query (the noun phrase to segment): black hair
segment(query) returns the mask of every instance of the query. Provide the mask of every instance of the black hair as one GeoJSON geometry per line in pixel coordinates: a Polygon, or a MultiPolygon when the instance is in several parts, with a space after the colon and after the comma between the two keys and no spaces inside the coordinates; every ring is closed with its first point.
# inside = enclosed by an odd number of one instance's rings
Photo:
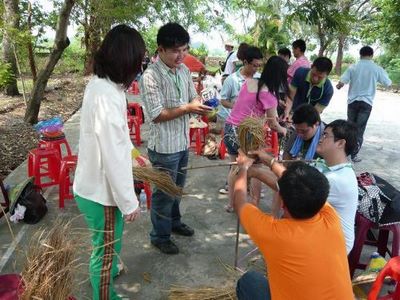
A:
{"type": "Polygon", "coordinates": [[[341,140],[339,139],[344,139],[346,142],[345,147],[345,151],[346,155],[348,155],[352,154],[357,150],[358,146],[357,136],[358,130],[357,125],[352,122],[344,120],[339,119],[330,123],[325,127],[327,128],[331,128],[332,132],[334,136],[334,141],[341,140]]]}
{"type": "Polygon", "coordinates": [[[304,40],[300,39],[297,39],[299,40],[295,40],[292,44],[292,47],[295,48],[299,48],[302,53],[303,51],[303,54],[306,50],[306,42],[304,40]]]}
{"type": "Polygon", "coordinates": [[[365,46],[361,48],[359,52],[361,57],[368,56],[373,56],[374,52],[372,48],[369,46],[365,46]]]}
{"type": "Polygon", "coordinates": [[[244,43],[240,43],[240,44],[237,51],[237,58],[242,61],[245,59],[245,53],[247,49],[248,49],[250,45],[246,43],[242,42],[244,43]]]}
{"type": "Polygon", "coordinates": [[[108,78],[112,81],[118,84],[122,84],[127,89],[140,71],[141,73],[142,62],[145,51],[145,44],[143,39],[139,32],[123,23],[114,27],[107,33],[100,47],[94,57],[93,73],[102,78],[108,78]]]}
{"type": "Polygon", "coordinates": [[[244,60],[245,60],[249,63],[250,63],[255,59],[263,59],[263,56],[261,51],[258,47],[250,46],[244,51],[243,61],[244,60]]]}
{"type": "Polygon", "coordinates": [[[278,50],[278,55],[288,56],[290,60],[291,56],[291,51],[287,48],[285,47],[278,50]]]}
{"type": "Polygon", "coordinates": [[[298,124],[305,123],[308,125],[306,126],[312,126],[316,124],[321,122],[320,115],[314,106],[310,104],[306,103],[302,104],[295,109],[292,119],[294,124],[298,124]]]}
{"type": "Polygon", "coordinates": [[[308,165],[302,162],[294,162],[289,164],[288,168],[284,172],[278,181],[279,189],[279,193],[287,210],[294,219],[307,219],[316,215],[326,202],[329,192],[329,182],[325,176],[315,168],[308,165]]]}
{"type": "Polygon", "coordinates": [[[333,66],[332,62],[329,58],[325,57],[319,57],[315,59],[311,67],[315,67],[317,71],[322,72],[326,72],[329,76],[329,74],[331,71],[333,66]]]}
{"type": "Polygon", "coordinates": [[[177,23],[168,23],[159,28],[157,36],[157,45],[166,48],[171,48],[180,47],[184,45],[189,44],[190,40],[189,34],[182,26],[177,23]]]}
{"type": "Polygon", "coordinates": [[[264,67],[258,82],[258,88],[256,96],[257,101],[259,101],[259,94],[263,86],[266,85],[270,93],[272,93],[278,100],[280,92],[288,93],[287,73],[288,65],[286,61],[282,58],[278,56],[271,56],[268,60],[264,67]]]}

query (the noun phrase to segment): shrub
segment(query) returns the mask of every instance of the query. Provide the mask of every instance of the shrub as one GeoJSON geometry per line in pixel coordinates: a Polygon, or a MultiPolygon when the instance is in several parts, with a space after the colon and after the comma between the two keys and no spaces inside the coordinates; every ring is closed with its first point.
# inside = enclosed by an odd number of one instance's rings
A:
{"type": "Polygon", "coordinates": [[[356,60],[352,55],[349,54],[345,54],[347,55],[344,55],[343,59],[343,63],[348,64],[353,64],[357,61],[356,60]]]}
{"type": "Polygon", "coordinates": [[[189,53],[195,56],[200,58],[203,57],[207,57],[208,55],[208,50],[205,44],[201,43],[201,45],[199,47],[195,48],[190,48],[189,53]]]}
{"type": "Polygon", "coordinates": [[[10,83],[14,76],[11,71],[11,67],[9,63],[5,63],[2,61],[0,61],[0,89],[2,89],[9,83],[10,83]]]}
{"type": "Polygon", "coordinates": [[[82,48],[78,39],[74,39],[68,47],[64,51],[60,59],[57,64],[54,72],[60,74],[73,72],[74,73],[83,71],[84,65],[85,52],[84,48],[82,48]]]}

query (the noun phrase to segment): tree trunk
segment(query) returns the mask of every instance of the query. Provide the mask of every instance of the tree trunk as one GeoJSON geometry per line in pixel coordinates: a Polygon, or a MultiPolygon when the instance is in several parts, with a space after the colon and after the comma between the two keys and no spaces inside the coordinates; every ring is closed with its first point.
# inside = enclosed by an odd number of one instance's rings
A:
{"type": "MultiPolygon", "coordinates": [[[[31,39],[28,39],[27,46],[28,51],[28,55],[29,63],[32,75],[33,82],[35,83],[37,79],[37,73],[35,60],[33,48],[31,39]]],[[[29,0],[28,5],[28,13],[27,24],[29,31],[30,35],[31,33],[31,28],[32,8],[31,3],[29,0]]]]}
{"type": "Polygon", "coordinates": [[[343,55],[345,40],[346,38],[342,33],[339,37],[338,41],[338,45],[337,56],[335,66],[335,74],[339,76],[341,75],[342,67],[343,55]]]}
{"type": "Polygon", "coordinates": [[[100,29],[98,28],[92,28],[92,24],[90,24],[89,27],[88,40],[88,44],[86,50],[84,69],[84,75],[88,75],[92,73],[93,69],[94,57],[100,45],[101,38],[100,37],[100,29]]]}
{"type": "Polygon", "coordinates": [[[47,61],[44,69],[40,71],[37,80],[34,85],[28,107],[25,114],[24,120],[29,123],[33,124],[37,123],[40,106],[48,80],[53,71],[55,66],[60,58],[64,50],[70,44],[69,40],[67,36],[67,30],[69,19],[70,14],[73,6],[75,4],[75,0],[64,0],[64,2],[59,15],[58,20],[55,39],[52,51],[47,61]]]}
{"type": "Polygon", "coordinates": [[[89,9],[89,16],[87,17],[87,21],[85,29],[85,52],[84,75],[88,75],[92,73],[93,69],[94,58],[95,54],[99,47],[101,42],[101,26],[98,20],[96,13],[96,8],[92,2],[89,9]]]}
{"type": "Polygon", "coordinates": [[[9,63],[11,67],[10,70],[12,74],[12,79],[5,87],[5,91],[6,95],[13,96],[19,95],[17,84],[17,71],[16,60],[14,54],[13,43],[12,39],[9,34],[7,29],[18,29],[19,25],[18,0],[4,0],[4,24],[6,28],[2,43],[3,50],[2,53],[2,59],[5,63],[9,63]]]}

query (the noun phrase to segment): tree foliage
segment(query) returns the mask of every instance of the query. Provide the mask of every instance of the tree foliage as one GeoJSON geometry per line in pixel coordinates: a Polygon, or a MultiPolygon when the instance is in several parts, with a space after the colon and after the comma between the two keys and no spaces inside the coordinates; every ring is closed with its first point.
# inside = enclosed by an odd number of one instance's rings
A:
{"type": "Polygon", "coordinates": [[[373,3],[373,13],[367,15],[365,25],[362,29],[361,37],[368,42],[374,42],[377,40],[381,41],[387,48],[387,49],[393,53],[398,53],[400,49],[400,1],[396,0],[375,0],[373,3]]]}

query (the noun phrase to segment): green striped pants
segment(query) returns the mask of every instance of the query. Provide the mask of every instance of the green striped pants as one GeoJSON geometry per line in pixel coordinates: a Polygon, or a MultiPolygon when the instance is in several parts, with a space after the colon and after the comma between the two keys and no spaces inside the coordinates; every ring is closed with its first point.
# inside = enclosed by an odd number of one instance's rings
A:
{"type": "Polygon", "coordinates": [[[117,207],[109,206],[105,206],[87,199],[81,197],[75,193],[75,199],[79,209],[84,216],[87,224],[91,232],[92,247],[93,247],[89,265],[90,280],[93,290],[93,300],[108,300],[121,299],[114,290],[113,283],[113,279],[118,273],[117,265],[122,243],[123,223],[123,219],[122,214],[117,207]]]}

